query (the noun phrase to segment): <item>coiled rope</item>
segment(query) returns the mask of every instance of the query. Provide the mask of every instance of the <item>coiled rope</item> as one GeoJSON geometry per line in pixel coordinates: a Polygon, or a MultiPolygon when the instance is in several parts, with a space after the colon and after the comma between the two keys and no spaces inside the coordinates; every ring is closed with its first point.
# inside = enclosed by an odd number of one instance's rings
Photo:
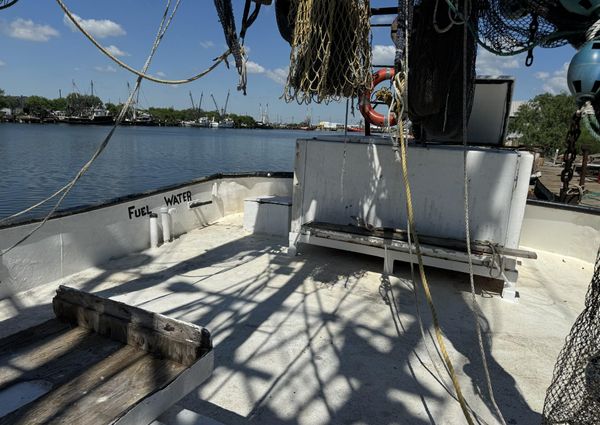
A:
{"type": "Polygon", "coordinates": [[[65,14],[76,27],[104,54],[118,65],[123,68],[141,78],[157,83],[171,85],[179,85],[189,83],[202,78],[216,68],[221,62],[226,61],[227,57],[231,54],[231,50],[228,50],[218,57],[214,59],[215,63],[202,72],[188,78],[177,80],[171,80],[163,79],[146,74],[145,70],[139,71],[119,59],[112,54],[97,41],[78,21],[70,10],[66,6],[62,0],[56,0],[58,4],[65,14]]]}
{"type": "MultiPolygon", "coordinates": [[[[124,118],[127,111],[131,105],[140,86],[143,79],[142,75],[139,75],[134,88],[127,99],[115,121],[115,123],[105,138],[99,146],[88,162],[84,164],[74,178],[66,185],[45,200],[24,211],[28,211],[52,199],[62,193],[62,195],[49,213],[45,216],[43,220],[27,234],[9,247],[0,253],[0,256],[5,255],[24,242],[44,226],[49,219],[56,211],[60,206],[65,198],[78,181],[84,175],[94,162],[106,148],[116,129],[124,118]]],[[[170,17],[168,13],[172,0],[168,0],[157,34],[148,57],[142,69],[142,74],[146,72],[158,47],[170,25],[173,18],[180,5],[181,0],[177,0],[170,17]]],[[[21,212],[9,217],[10,218],[25,212],[21,212]]],[[[60,3],[62,0],[56,0],[60,3]]],[[[7,218],[0,222],[7,220],[7,218]]]]}

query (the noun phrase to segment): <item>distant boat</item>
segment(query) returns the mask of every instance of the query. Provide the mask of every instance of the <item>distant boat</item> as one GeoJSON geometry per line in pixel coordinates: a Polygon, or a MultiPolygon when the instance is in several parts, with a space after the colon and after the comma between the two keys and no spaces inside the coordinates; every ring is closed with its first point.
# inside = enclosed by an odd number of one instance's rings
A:
{"type": "Polygon", "coordinates": [[[112,125],[114,122],[114,118],[106,109],[102,107],[98,107],[90,110],[89,114],[76,116],[67,116],[61,121],[69,124],[92,125],[112,125]]]}
{"type": "Polygon", "coordinates": [[[199,119],[195,120],[187,121],[183,121],[181,122],[181,126],[186,127],[197,127],[206,128],[210,126],[210,122],[207,117],[200,117],[199,119]]]}
{"type": "Polygon", "coordinates": [[[219,128],[220,123],[214,119],[214,116],[211,122],[210,120],[209,127],[212,128],[219,128]]]}
{"type": "Polygon", "coordinates": [[[141,126],[157,126],[158,124],[154,119],[150,113],[139,111],[134,110],[134,114],[132,118],[125,119],[123,122],[124,125],[141,126]]]}
{"type": "Polygon", "coordinates": [[[234,128],[234,121],[230,118],[226,118],[220,122],[218,127],[221,128],[234,128]]]}

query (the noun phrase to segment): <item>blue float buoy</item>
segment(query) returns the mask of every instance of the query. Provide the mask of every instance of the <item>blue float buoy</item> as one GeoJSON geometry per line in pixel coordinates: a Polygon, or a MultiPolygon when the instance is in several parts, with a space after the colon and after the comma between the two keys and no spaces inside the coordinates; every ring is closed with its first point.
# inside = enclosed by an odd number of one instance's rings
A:
{"type": "Polygon", "coordinates": [[[560,0],[560,2],[564,8],[573,13],[574,13],[586,16],[591,16],[597,12],[598,8],[600,8],[600,0],[560,0]]]}
{"type": "Polygon", "coordinates": [[[580,50],[574,56],[569,66],[567,78],[570,91],[576,98],[577,102],[581,105],[588,101],[592,100],[597,96],[600,91],[600,40],[593,40],[584,44],[580,50]]]}

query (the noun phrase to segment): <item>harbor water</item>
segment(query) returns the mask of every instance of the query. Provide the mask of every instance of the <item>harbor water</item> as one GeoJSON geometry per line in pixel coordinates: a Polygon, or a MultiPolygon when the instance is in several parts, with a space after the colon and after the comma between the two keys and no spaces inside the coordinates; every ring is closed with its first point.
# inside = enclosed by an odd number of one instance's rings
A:
{"type": "MultiPolygon", "coordinates": [[[[119,127],[104,152],[65,199],[60,209],[96,204],[118,197],[181,183],[220,172],[293,171],[295,140],[300,137],[312,137],[314,132],[274,130],[216,129],[167,127],[119,127]]],[[[8,216],[45,198],[70,181],[85,162],[90,158],[111,128],[103,126],[85,126],[20,124],[0,123],[0,218],[8,216]]],[[[31,218],[42,216],[54,206],[52,201],[26,217],[31,218]]]]}

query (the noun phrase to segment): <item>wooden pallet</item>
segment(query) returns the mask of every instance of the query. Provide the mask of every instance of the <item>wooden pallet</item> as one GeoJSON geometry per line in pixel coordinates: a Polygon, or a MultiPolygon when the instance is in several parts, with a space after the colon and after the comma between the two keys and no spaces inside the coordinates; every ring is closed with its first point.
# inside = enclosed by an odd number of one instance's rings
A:
{"type": "Polygon", "coordinates": [[[56,318],[0,340],[0,416],[0,425],[17,424],[133,424],[140,425],[147,424],[209,377],[213,368],[213,354],[210,334],[205,329],[121,303],[61,286],[52,302],[56,318]]]}

